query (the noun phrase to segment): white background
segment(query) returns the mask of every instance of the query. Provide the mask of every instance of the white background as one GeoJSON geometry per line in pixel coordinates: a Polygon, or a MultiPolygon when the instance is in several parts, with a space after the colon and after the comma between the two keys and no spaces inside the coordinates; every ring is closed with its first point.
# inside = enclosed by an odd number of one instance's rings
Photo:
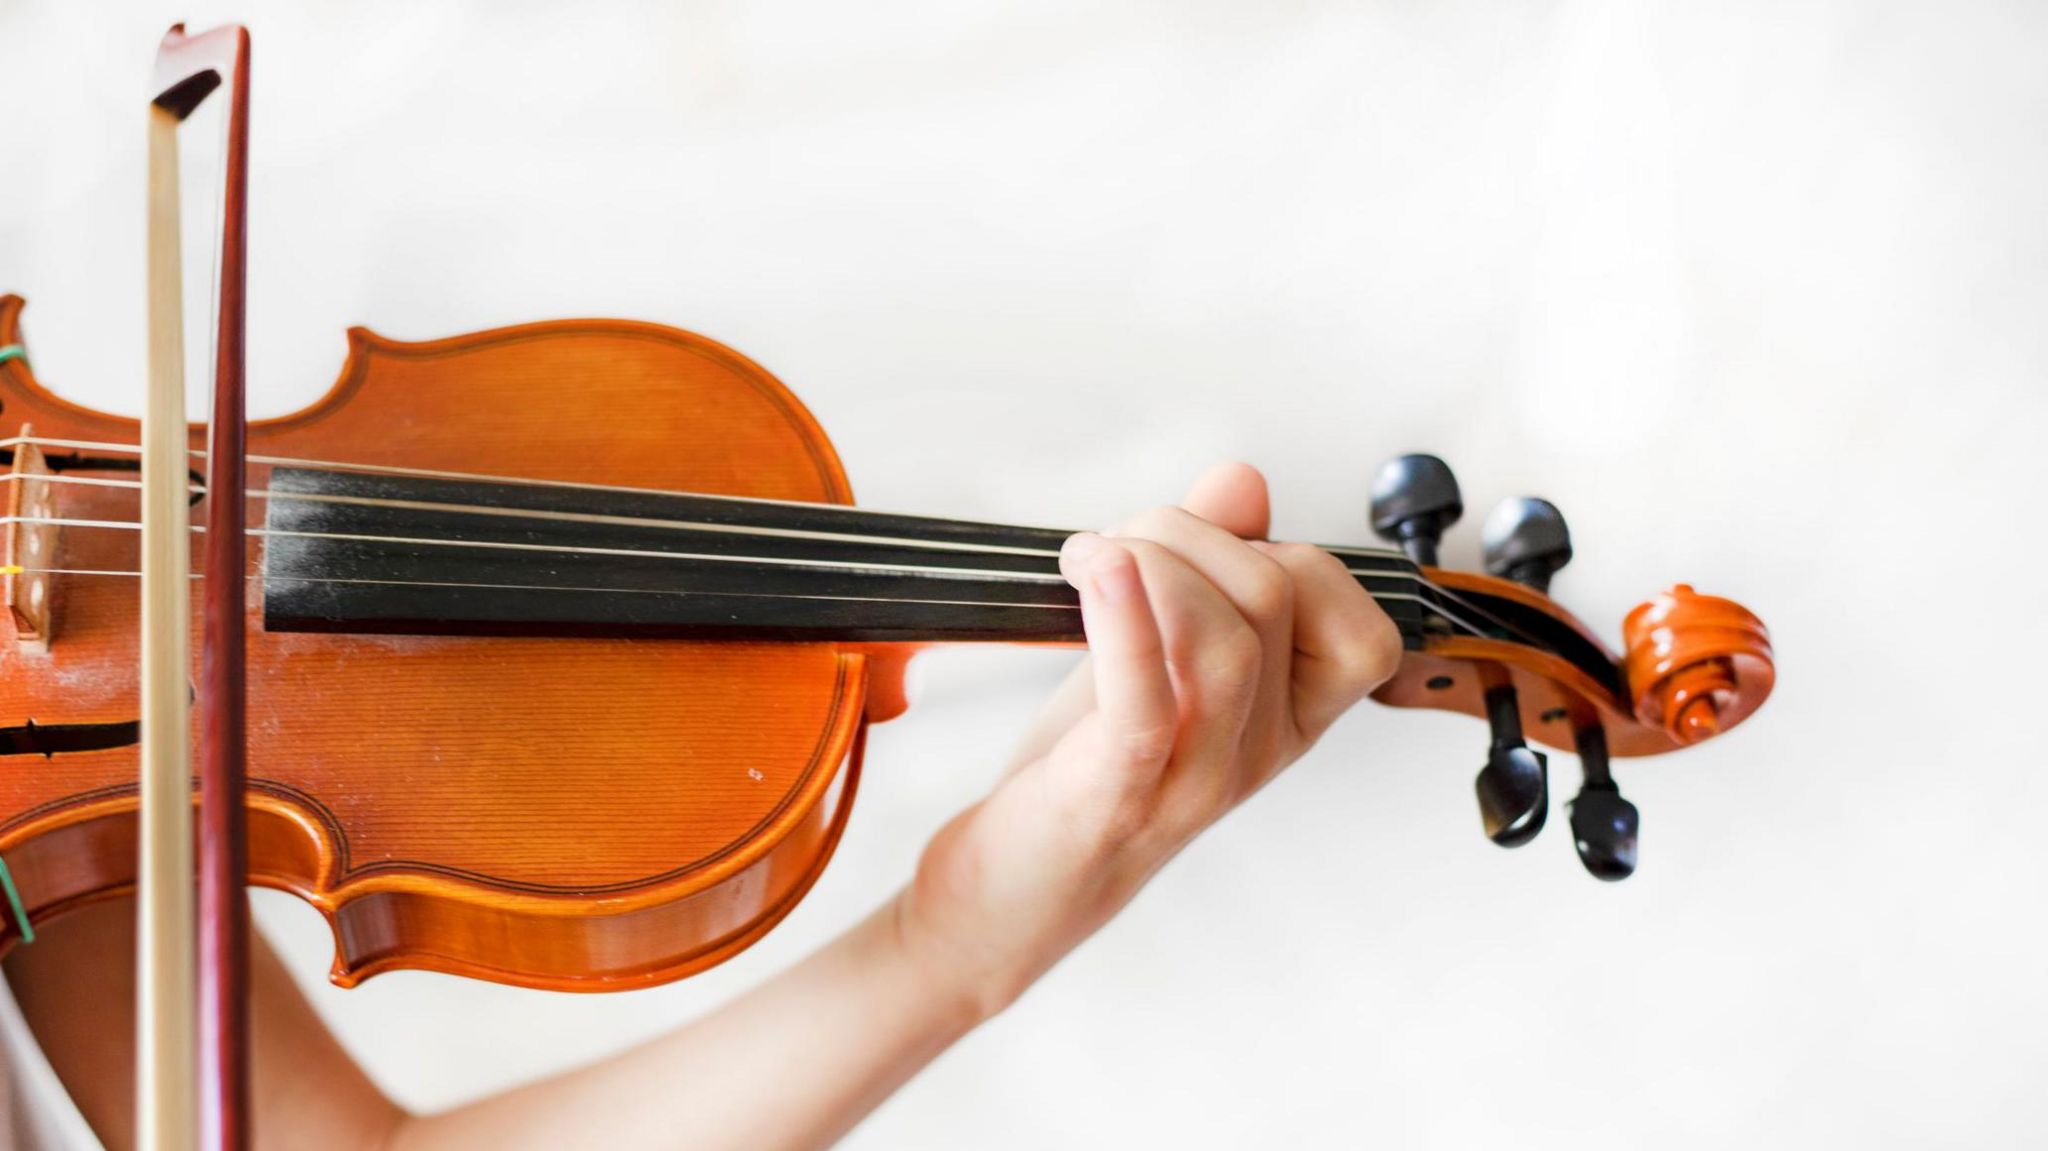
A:
{"type": "MultiPolygon", "coordinates": [[[[1554,591],[1611,640],[1627,607],[1676,579],[1744,600],[1773,626],[1783,679],[1768,709],[1724,741],[1617,772],[1644,815],[1642,872],[1619,887],[1583,875],[1559,826],[1514,854],[1482,840],[1470,791],[1485,732],[1466,719],[1363,707],[1292,773],[1174,863],[1122,918],[892,1100],[847,1142],[852,1148],[1239,1147],[2015,1147],[2048,1141],[2048,985],[2038,951],[2048,890],[2037,570],[2048,307],[2047,8],[2015,4],[1052,3],[320,6],[0,3],[0,289],[28,294],[27,333],[38,374],[75,399],[134,412],[142,363],[142,79],[164,25],[245,17],[256,44],[250,358],[261,412],[294,409],[332,381],[349,323],[415,339],[558,315],[626,315],[698,329],[757,357],[815,408],[871,506],[1089,527],[1175,495],[1206,462],[1240,456],[1268,469],[1284,537],[1360,543],[1369,473],[1389,453],[1432,449],[1457,466],[1471,510],[1446,559],[1475,565],[1477,522],[1500,496],[1544,493],[1570,515],[1581,556],[1554,591]]],[[[324,986],[327,936],[313,911],[266,893],[259,916],[346,1045],[406,1105],[436,1109],[611,1051],[699,1015],[842,929],[903,881],[926,834],[980,791],[1067,655],[986,649],[921,659],[913,713],[875,733],[869,782],[836,865],[784,928],[730,965],[678,986],[608,997],[554,996],[406,972],[346,993],[324,986]]]]}

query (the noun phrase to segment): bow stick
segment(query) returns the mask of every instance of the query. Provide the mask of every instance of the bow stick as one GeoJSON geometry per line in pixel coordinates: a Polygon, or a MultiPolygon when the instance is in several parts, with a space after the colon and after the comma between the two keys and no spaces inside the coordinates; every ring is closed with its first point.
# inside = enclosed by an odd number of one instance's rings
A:
{"type": "Polygon", "coordinates": [[[246,893],[244,528],[245,450],[244,364],[249,36],[239,25],[187,36],[182,24],[172,26],[157,50],[149,116],[148,292],[150,369],[142,438],[141,844],[138,875],[137,1144],[148,1151],[248,1147],[248,910],[246,893]],[[202,658],[196,696],[201,719],[197,910],[195,918],[190,739],[188,458],[191,445],[185,406],[178,155],[178,127],[210,94],[227,87],[224,198],[218,271],[212,417],[209,424],[202,658]]]}

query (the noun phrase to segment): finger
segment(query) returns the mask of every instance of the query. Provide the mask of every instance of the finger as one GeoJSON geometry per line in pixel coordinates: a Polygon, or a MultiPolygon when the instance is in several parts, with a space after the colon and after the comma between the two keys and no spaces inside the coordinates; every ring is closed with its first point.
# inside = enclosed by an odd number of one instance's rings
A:
{"type": "Polygon", "coordinates": [[[1283,728],[1292,724],[1287,705],[1293,650],[1294,595],[1290,573],[1267,555],[1218,526],[1181,509],[1166,507],[1140,514],[1118,533],[1118,539],[1145,539],[1164,546],[1214,586],[1257,634],[1260,646],[1259,692],[1245,731],[1247,759],[1261,762],[1274,756],[1283,728]]]}
{"type": "Polygon", "coordinates": [[[1059,557],[1062,573],[1080,594],[1084,628],[1090,650],[1096,721],[1093,728],[1112,783],[1120,787],[1155,780],[1172,752],[1180,715],[1167,665],[1167,647],[1132,550],[1088,532],[1068,538],[1059,557]]]}
{"type": "Polygon", "coordinates": [[[1234,770],[1264,678],[1264,647],[1256,630],[1213,583],[1172,549],[1146,538],[1116,537],[1109,542],[1129,550],[1137,562],[1166,652],[1166,664],[1178,707],[1179,729],[1167,771],[1172,778],[1190,777],[1201,782],[1187,797],[1196,807],[1239,794],[1241,780],[1234,770]]]}
{"type": "Polygon", "coordinates": [[[1261,654],[1258,634],[1218,587],[1177,552],[1148,538],[1120,536],[1107,541],[1134,557],[1164,646],[1167,667],[1180,712],[1183,739],[1198,733],[1212,744],[1225,733],[1234,738],[1258,687],[1261,654]]]}
{"type": "Polygon", "coordinates": [[[1198,478],[1181,504],[1184,509],[1242,539],[1260,539],[1268,535],[1270,515],[1267,484],[1262,474],[1249,464],[1230,462],[1211,467],[1198,478]]]}
{"type": "Polygon", "coordinates": [[[1308,544],[1253,544],[1291,574],[1294,593],[1293,651],[1291,677],[1293,721],[1301,741],[1296,754],[1319,737],[1337,717],[1385,681],[1397,669],[1402,649],[1397,627],[1340,559],[1308,544]]]}

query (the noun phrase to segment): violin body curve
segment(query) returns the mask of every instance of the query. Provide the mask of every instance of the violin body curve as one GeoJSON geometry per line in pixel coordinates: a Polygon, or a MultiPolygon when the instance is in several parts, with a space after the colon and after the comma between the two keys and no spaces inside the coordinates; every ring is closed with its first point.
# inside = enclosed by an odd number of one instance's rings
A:
{"type": "MultiPolygon", "coordinates": [[[[610,990],[663,983],[719,962],[752,943],[790,911],[828,860],[852,801],[865,722],[901,709],[901,663],[850,644],[273,632],[263,628],[260,581],[251,579],[248,646],[251,882],[293,892],[320,910],[335,930],[334,981],[349,986],[386,969],[421,968],[552,990],[610,990]]],[[[822,503],[851,503],[851,492],[834,448],[804,406],[765,369],[713,340],[659,325],[597,319],[530,324],[415,344],[352,329],[341,379],[312,407],[250,426],[250,491],[266,487],[265,457],[349,462],[822,503]]],[[[137,601],[132,578],[62,574],[48,577],[51,631],[39,645],[0,640],[0,727],[21,729],[35,769],[0,772],[0,851],[35,922],[133,888],[137,750],[131,745],[35,754],[35,732],[111,729],[136,718],[137,601]]],[[[127,488],[49,483],[63,570],[132,571],[137,533],[69,525],[134,518],[135,493],[127,488]]],[[[0,364],[0,426],[42,441],[133,444],[136,424],[56,398],[19,358],[0,364]]],[[[19,342],[20,298],[0,297],[0,345],[19,342]]],[[[50,456],[92,457],[93,449],[50,446],[50,456]]],[[[251,541],[251,572],[262,566],[262,539],[251,541]]],[[[259,496],[251,495],[250,523],[263,522],[259,496]]]]}

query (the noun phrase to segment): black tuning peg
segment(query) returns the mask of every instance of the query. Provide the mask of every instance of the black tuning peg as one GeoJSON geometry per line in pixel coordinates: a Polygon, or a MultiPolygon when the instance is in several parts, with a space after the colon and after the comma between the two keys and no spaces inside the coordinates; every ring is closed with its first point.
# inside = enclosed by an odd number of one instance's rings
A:
{"type": "Polygon", "coordinates": [[[1485,698],[1492,735],[1488,761],[1474,781],[1485,832],[1494,843],[1504,847],[1519,847],[1536,837],[1548,818],[1547,757],[1525,745],[1522,733],[1516,691],[1510,684],[1488,688],[1485,698]]]}
{"type": "Polygon", "coordinates": [[[1596,724],[1579,729],[1575,740],[1584,773],[1583,788],[1569,805],[1570,821],[1576,850],[1587,872],[1604,881],[1619,881],[1633,874],[1637,865],[1639,814],[1636,807],[1621,796],[1611,774],[1604,730],[1596,724]]]}
{"type": "Polygon", "coordinates": [[[1573,552],[1568,529],[1559,509],[1547,500],[1533,497],[1515,497],[1502,501],[1489,515],[1482,529],[1483,560],[1486,572],[1517,582],[1540,592],[1547,592],[1551,577],[1570,562],[1573,552]]]}
{"type": "Polygon", "coordinates": [[[1371,488],[1370,514],[1372,530],[1382,538],[1398,543],[1416,565],[1435,566],[1437,545],[1443,531],[1461,516],[1464,505],[1452,470],[1440,458],[1425,454],[1408,454],[1389,460],[1380,469],[1371,488]]]}

